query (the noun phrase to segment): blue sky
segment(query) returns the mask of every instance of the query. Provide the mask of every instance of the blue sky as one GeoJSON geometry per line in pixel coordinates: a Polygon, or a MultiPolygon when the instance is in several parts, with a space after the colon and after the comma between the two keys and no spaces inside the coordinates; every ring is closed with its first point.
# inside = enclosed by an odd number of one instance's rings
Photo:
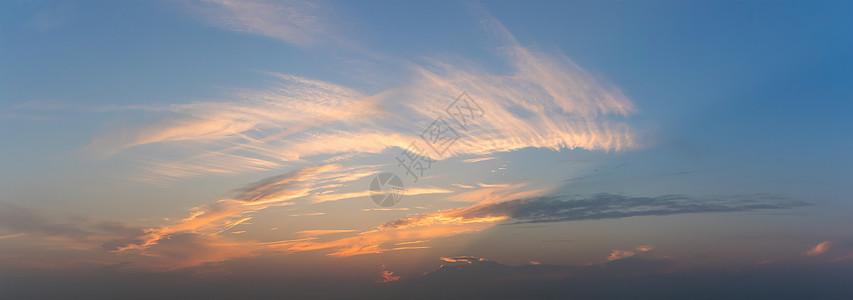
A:
{"type": "MultiPolygon", "coordinates": [[[[256,260],[283,268],[307,269],[310,265],[353,264],[352,278],[368,275],[412,289],[433,279],[418,275],[443,265],[497,262],[506,266],[611,266],[627,260],[665,262],[669,273],[745,269],[768,265],[795,271],[804,266],[832,272],[839,261],[849,270],[853,249],[850,215],[853,172],[853,27],[851,2],[759,1],[612,1],[372,2],[228,1],[24,1],[0,3],[0,197],[0,267],[8,274],[36,274],[28,281],[4,284],[25,286],[46,276],[107,266],[131,274],[150,272],[182,277],[182,272],[239,274],[256,260]],[[444,156],[431,152],[436,161],[416,182],[394,160],[441,116],[461,134],[444,156]],[[368,187],[374,175],[391,171],[405,180],[406,194],[396,206],[382,209],[370,201],[368,187]],[[483,111],[468,128],[458,127],[444,109],[465,92],[483,111]]],[[[301,279],[295,270],[284,277],[301,279]]],[[[311,272],[333,272],[327,266],[311,272]]]]}

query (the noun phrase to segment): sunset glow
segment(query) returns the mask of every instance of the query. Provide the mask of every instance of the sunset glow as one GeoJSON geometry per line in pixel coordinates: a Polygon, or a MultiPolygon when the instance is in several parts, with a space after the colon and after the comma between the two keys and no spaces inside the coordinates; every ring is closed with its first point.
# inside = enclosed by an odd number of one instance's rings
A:
{"type": "Polygon", "coordinates": [[[238,0],[122,1],[35,1],[4,1],[0,11],[0,299],[853,299],[853,42],[853,1],[525,1],[475,2],[238,0]]]}

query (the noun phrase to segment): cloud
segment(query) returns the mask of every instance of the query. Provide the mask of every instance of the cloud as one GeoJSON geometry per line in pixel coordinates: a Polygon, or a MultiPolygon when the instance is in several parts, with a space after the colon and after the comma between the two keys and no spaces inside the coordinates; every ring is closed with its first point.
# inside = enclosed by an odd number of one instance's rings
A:
{"type": "Polygon", "coordinates": [[[411,241],[428,240],[436,238],[452,236],[484,230],[497,220],[492,218],[461,220],[447,219],[438,217],[418,224],[410,224],[406,227],[401,226],[393,227],[381,226],[375,229],[362,232],[354,236],[330,241],[303,240],[277,244],[270,248],[287,253],[322,250],[329,250],[328,255],[343,257],[392,251],[429,248],[425,246],[385,247],[390,243],[399,244],[411,241]]]}
{"type": "Polygon", "coordinates": [[[428,242],[428,240],[419,240],[417,241],[412,241],[397,243],[394,245],[402,245],[417,244],[421,243],[428,242]]]}
{"type": "Polygon", "coordinates": [[[747,211],[765,209],[785,209],[803,206],[808,204],[800,201],[792,201],[784,198],[760,195],[752,197],[746,197],[742,196],[723,198],[699,199],[683,195],[668,195],[653,197],[632,197],[621,195],[603,193],[590,196],[547,196],[519,199],[484,205],[471,207],[460,210],[454,214],[464,218],[506,217],[520,223],[555,222],[640,216],[658,216],[688,213],[727,212],[747,211]]]}
{"type": "MultiPolygon", "coordinates": [[[[733,212],[769,209],[788,209],[806,205],[805,203],[767,195],[735,196],[706,199],[699,199],[682,195],[669,195],[654,197],[634,197],[610,194],[599,194],[587,196],[556,195],[552,196],[534,196],[545,192],[543,190],[521,191],[525,184],[514,184],[493,188],[484,188],[488,193],[471,193],[460,195],[476,198],[479,202],[471,206],[412,216],[391,221],[352,237],[322,242],[312,240],[289,244],[277,249],[287,252],[332,249],[330,255],[347,256],[389,251],[401,249],[384,247],[384,243],[438,238],[480,231],[500,223],[518,224],[523,223],[556,222],[640,216],[661,216],[690,213],[733,212]]],[[[624,258],[637,253],[619,249],[611,258],[624,258]]],[[[636,247],[637,251],[646,252],[653,250],[654,246],[642,245],[636,247]]]]}
{"type": "Polygon", "coordinates": [[[406,211],[411,209],[409,208],[399,207],[401,208],[381,208],[363,209],[360,210],[364,211],[406,211]]]}
{"type": "Polygon", "coordinates": [[[820,255],[827,251],[832,246],[832,242],[830,241],[823,241],[807,251],[806,251],[802,254],[809,256],[815,256],[820,255]]]}
{"type": "Polygon", "coordinates": [[[194,233],[185,231],[177,232],[162,231],[155,241],[147,245],[143,253],[133,253],[119,254],[114,251],[130,245],[145,245],[151,229],[126,225],[120,222],[104,221],[97,222],[82,218],[73,218],[64,222],[56,222],[33,212],[29,209],[0,203],[0,227],[17,230],[22,232],[8,237],[27,235],[29,239],[20,243],[30,245],[35,248],[4,248],[4,255],[10,255],[15,259],[7,260],[4,264],[43,269],[51,269],[88,270],[94,266],[99,267],[114,265],[120,265],[124,268],[162,271],[183,268],[209,262],[220,261],[248,255],[255,247],[246,247],[214,235],[194,233]]]}
{"type": "MultiPolygon", "coordinates": [[[[356,198],[369,197],[371,192],[369,191],[364,191],[360,192],[337,194],[329,193],[331,194],[323,194],[314,196],[315,201],[314,199],[313,203],[318,203],[348,199],[356,198]]],[[[404,195],[409,196],[431,194],[454,193],[452,191],[445,189],[434,187],[429,187],[425,188],[409,188],[404,190],[404,195]]]]}
{"type": "MultiPolygon", "coordinates": [[[[429,248],[425,246],[410,246],[396,247],[401,245],[414,244],[418,241],[428,240],[480,231],[492,226],[497,222],[507,219],[503,217],[463,218],[460,212],[465,211],[457,209],[425,214],[409,218],[400,219],[380,225],[373,229],[361,232],[354,236],[327,241],[321,241],[310,239],[296,240],[268,245],[272,250],[289,253],[309,251],[326,250],[328,255],[335,256],[350,256],[401,250],[422,249],[429,248]]],[[[497,188],[491,188],[493,193],[502,196],[528,193],[516,191],[524,187],[523,183],[497,188]]]]}
{"type": "Polygon", "coordinates": [[[497,157],[482,157],[480,158],[475,158],[467,159],[463,160],[463,162],[468,163],[472,163],[491,160],[497,159],[497,157]]]}
{"type": "Polygon", "coordinates": [[[222,199],[215,202],[193,208],[189,216],[173,224],[147,229],[143,235],[118,247],[118,251],[140,251],[145,252],[150,247],[157,244],[165,238],[174,234],[185,232],[203,234],[207,236],[213,236],[251,219],[252,213],[271,207],[293,204],[292,200],[309,196],[314,192],[343,183],[353,181],[375,173],[371,169],[375,166],[365,166],[347,167],[337,164],[328,164],[304,167],[281,175],[269,177],[247,185],[234,191],[236,195],[232,198],[222,199]]]}
{"type": "Polygon", "coordinates": [[[462,262],[470,264],[474,262],[482,262],[487,261],[486,259],[478,257],[472,256],[458,256],[454,257],[440,257],[440,260],[451,263],[462,262]]]}
{"type": "MultiPolygon", "coordinates": [[[[69,224],[52,224],[26,210],[9,207],[0,210],[0,226],[29,235],[59,237],[66,241],[64,245],[91,250],[99,249],[112,251],[138,268],[165,270],[254,255],[268,251],[288,253],[325,250],[327,255],[346,256],[429,248],[418,245],[423,241],[481,231],[501,223],[551,222],[622,217],[708,212],[724,212],[792,208],[805,204],[768,196],[697,200],[686,196],[635,197],[607,194],[587,196],[539,196],[544,190],[523,191],[525,184],[513,184],[484,188],[488,193],[468,193],[480,201],[470,206],[440,211],[394,220],[351,236],[324,241],[317,240],[316,235],[356,233],[352,230],[309,230],[297,232],[305,238],[266,243],[229,241],[229,236],[218,235],[251,219],[253,212],[273,206],[286,205],[298,195],[307,195],[321,187],[360,177],[352,174],[364,174],[365,167],[348,167],[331,165],[305,167],[280,176],[275,176],[249,184],[236,191],[235,197],[194,208],[188,217],[171,224],[146,229],[130,227],[114,222],[80,222],[69,224]],[[199,251],[197,256],[181,251],[199,251]]],[[[619,259],[634,255],[632,251],[618,250],[611,255],[611,259],[619,259]]],[[[637,246],[638,251],[645,252],[652,246],[637,246]]],[[[828,244],[823,243],[815,249],[827,249],[828,244]]],[[[460,262],[465,257],[450,257],[460,262]]]]}
{"type": "Polygon", "coordinates": [[[357,230],[303,230],[298,232],[295,234],[307,237],[311,237],[320,235],[324,235],[340,233],[344,233],[353,232],[357,230]]]}
{"type": "MultiPolygon", "coordinates": [[[[416,245],[428,240],[482,231],[500,223],[550,222],[685,213],[739,211],[793,208],[804,204],[765,196],[756,198],[732,197],[725,200],[696,200],[685,196],[631,197],[607,194],[600,194],[586,197],[572,196],[535,196],[521,199],[505,198],[514,195],[524,195],[523,184],[509,185],[498,188],[481,188],[495,190],[496,198],[480,198],[481,202],[467,207],[440,211],[395,220],[351,236],[324,241],[317,240],[317,235],[356,233],[352,230],[307,230],[296,233],[304,238],[283,241],[260,243],[248,241],[234,242],[220,233],[251,219],[251,212],[283,203],[278,201],[267,201],[266,197],[277,199],[292,199],[278,189],[304,193],[305,189],[296,182],[309,179],[326,184],[329,178],[349,178],[347,176],[323,174],[323,171],[354,171],[359,168],[329,167],[305,167],[282,176],[275,176],[248,185],[238,191],[237,197],[194,209],[190,216],[174,224],[146,229],[126,227],[118,223],[92,223],[88,226],[53,226],[24,211],[1,210],[0,226],[26,233],[63,236],[86,249],[97,249],[91,245],[101,245],[102,250],[120,250],[122,260],[134,262],[132,267],[153,270],[167,270],[255,255],[270,251],[289,253],[323,250],[330,256],[349,256],[405,250],[424,249],[429,247],[416,245]]],[[[634,255],[634,251],[614,250],[608,260],[621,260],[634,255]]],[[[479,257],[443,257],[446,262],[465,262],[482,261],[479,257]]],[[[650,251],[652,246],[642,245],[636,248],[642,252],[650,251]]],[[[816,248],[825,250],[828,246],[823,243],[816,248]]]]}
{"type": "Polygon", "coordinates": [[[382,278],[376,282],[385,283],[396,281],[400,279],[400,276],[395,276],[393,272],[391,271],[386,270],[382,272],[382,278]]]}
{"type": "Polygon", "coordinates": [[[0,239],[8,239],[12,238],[21,237],[27,235],[24,233],[19,233],[15,234],[11,234],[5,235],[0,236],[0,239]]]}
{"type": "Polygon", "coordinates": [[[293,214],[289,215],[292,217],[309,216],[313,216],[324,215],[327,213],[320,212],[316,212],[318,213],[313,213],[297,214],[293,214]]]}
{"type": "Polygon", "coordinates": [[[286,41],[301,46],[312,44],[321,39],[332,38],[327,18],[328,11],[316,2],[294,0],[276,1],[250,0],[206,0],[202,1],[191,1],[187,7],[202,20],[209,24],[229,30],[261,35],[286,41]]]}
{"type": "MultiPolygon", "coordinates": [[[[232,241],[233,237],[246,231],[232,229],[251,220],[253,213],[272,207],[293,204],[292,200],[311,195],[315,192],[332,190],[343,183],[359,179],[374,173],[371,166],[345,166],[337,164],[328,164],[300,168],[284,174],[263,179],[233,191],[235,196],[192,208],[188,216],[177,221],[154,227],[130,227],[118,222],[93,222],[78,218],[66,223],[51,222],[27,209],[0,203],[0,227],[20,232],[34,238],[33,242],[48,242],[65,251],[76,249],[99,255],[104,264],[123,262],[133,263],[127,268],[137,268],[149,270],[168,270],[252,255],[270,246],[249,241],[232,241]],[[228,231],[230,235],[221,235],[228,231]]],[[[297,233],[306,237],[328,234],[350,232],[353,230],[306,230],[297,233]]],[[[56,261],[71,255],[66,253],[62,255],[53,255],[56,261]]],[[[68,261],[57,261],[62,265],[68,261]]],[[[23,257],[31,257],[25,253],[23,257]]],[[[28,263],[34,260],[24,260],[28,263]]]]}
{"type": "Polygon", "coordinates": [[[450,185],[461,188],[470,189],[475,188],[475,186],[459,184],[457,183],[453,183],[450,185]]]}
{"type": "Polygon", "coordinates": [[[635,255],[635,252],[623,250],[612,250],[611,254],[610,255],[607,259],[607,260],[612,261],[627,258],[635,255]]]}
{"type": "Polygon", "coordinates": [[[238,242],[230,242],[220,237],[188,232],[178,232],[162,236],[156,243],[149,246],[142,255],[135,255],[127,258],[135,263],[127,268],[161,271],[166,270],[173,270],[190,267],[213,262],[219,262],[235,258],[250,256],[258,249],[238,242]]]}
{"type": "Polygon", "coordinates": [[[82,218],[72,218],[64,222],[55,222],[26,208],[0,202],[0,228],[16,231],[20,233],[2,236],[3,239],[25,236],[49,239],[57,243],[76,248],[98,249],[101,243],[106,246],[114,240],[119,239],[131,239],[144,233],[144,228],[129,226],[119,222],[105,221],[97,222],[82,218]]]}
{"type": "Polygon", "coordinates": [[[199,102],[152,107],[135,107],[130,109],[151,111],[165,115],[161,121],[131,129],[118,130],[96,138],[85,148],[92,152],[111,155],[129,149],[164,143],[178,150],[178,158],[171,160],[153,159],[147,162],[146,172],[138,179],[148,181],[168,181],[181,178],[209,174],[231,174],[283,167],[285,162],[297,161],[306,156],[347,152],[355,153],[380,151],[389,145],[404,145],[403,136],[385,133],[366,124],[379,113],[373,100],[354,90],[331,84],[288,75],[269,73],[273,77],[280,79],[280,84],[261,90],[235,92],[232,96],[237,100],[214,102],[199,102]],[[359,128],[355,131],[346,129],[359,128]]]}
{"type": "MultiPolygon", "coordinates": [[[[611,194],[598,194],[586,197],[576,196],[543,196],[503,201],[497,201],[480,197],[481,203],[467,207],[441,211],[409,218],[400,219],[384,224],[381,228],[396,228],[428,223],[448,221],[464,223],[466,222],[510,220],[520,223],[556,222],[610,218],[621,218],[637,216],[666,215],[689,213],[748,211],[762,209],[786,209],[808,205],[802,202],[764,196],[755,198],[730,197],[733,199],[696,199],[681,195],[670,195],[655,197],[633,197],[611,194]]],[[[513,186],[513,190],[521,186],[513,186]]]]}
{"type": "Polygon", "coordinates": [[[446,198],[446,200],[460,202],[476,202],[481,204],[486,203],[495,203],[514,199],[530,197],[536,195],[546,194],[551,189],[540,189],[519,191],[528,184],[521,181],[521,183],[505,184],[496,184],[490,185],[479,183],[480,188],[455,195],[446,198]]]}
{"type": "MultiPolygon", "coordinates": [[[[727,212],[748,211],[762,209],[787,209],[801,206],[805,203],[770,196],[740,197],[730,197],[726,199],[695,199],[687,196],[673,195],[654,197],[629,197],[621,195],[601,194],[586,197],[574,196],[530,196],[543,193],[543,190],[519,191],[524,185],[518,184],[486,189],[498,189],[487,193],[470,193],[468,196],[477,198],[480,202],[467,207],[445,210],[398,219],[383,224],[372,230],[362,232],[355,236],[329,241],[302,240],[275,246],[278,251],[295,252],[331,249],[329,255],[340,256],[350,256],[406,249],[382,247],[387,243],[439,238],[481,231],[502,222],[514,223],[555,222],[595,219],[711,212],[727,212]],[[511,198],[515,195],[521,195],[528,198],[511,198]],[[482,195],[498,195],[486,197],[482,195]]],[[[636,247],[642,252],[650,251],[653,247],[644,245],[636,247]]],[[[628,251],[619,250],[617,257],[627,257],[628,251]]]]}
{"type": "MultiPolygon", "coordinates": [[[[462,155],[484,155],[532,147],[557,150],[581,148],[590,150],[623,151],[639,147],[636,134],[624,119],[635,110],[633,104],[617,88],[590,74],[565,57],[532,50],[520,45],[510,33],[492,17],[486,17],[482,24],[504,44],[499,58],[508,68],[506,72],[497,73],[461,59],[429,60],[402,64],[401,78],[411,78],[406,83],[371,93],[340,85],[286,74],[267,73],[281,82],[262,89],[236,91],[225,100],[138,108],[165,115],[162,121],[129,129],[119,130],[95,139],[86,149],[106,154],[113,154],[154,144],[166,144],[180,153],[176,159],[146,161],[146,170],[136,179],[152,182],[164,182],[187,177],[212,174],[232,174],[279,168],[290,162],[307,160],[320,155],[376,154],[391,148],[405,149],[414,142],[420,149],[430,149],[420,134],[427,128],[418,128],[417,123],[430,124],[439,117],[461,135],[443,154],[428,152],[436,159],[462,155]],[[483,112],[464,123],[455,103],[464,92],[483,112]]],[[[208,5],[225,8],[226,15],[242,15],[241,11],[263,11],[262,16],[279,11],[288,4],[218,1],[208,5]]],[[[244,24],[242,16],[231,22],[248,31],[267,32],[249,16],[250,24],[244,24]]],[[[263,17],[257,17],[259,24],[266,24],[263,17]]],[[[467,161],[483,161],[486,157],[467,161]]]]}
{"type": "Polygon", "coordinates": [[[653,250],[654,248],[653,246],[649,245],[641,245],[636,247],[635,248],[635,249],[641,252],[648,252],[653,250]]]}

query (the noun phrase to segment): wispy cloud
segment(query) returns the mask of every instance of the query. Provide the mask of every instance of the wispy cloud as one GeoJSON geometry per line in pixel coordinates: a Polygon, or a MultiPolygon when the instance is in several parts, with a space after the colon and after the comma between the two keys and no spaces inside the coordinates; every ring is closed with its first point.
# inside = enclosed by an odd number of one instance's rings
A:
{"type": "Polygon", "coordinates": [[[207,23],[224,29],[261,35],[282,40],[298,45],[307,45],[315,43],[319,40],[333,38],[330,32],[329,12],[316,2],[295,0],[277,1],[251,0],[204,0],[189,2],[187,6],[191,12],[207,23]]]}
{"type": "Polygon", "coordinates": [[[315,216],[324,215],[327,213],[321,212],[316,212],[318,213],[313,213],[295,214],[294,214],[289,215],[293,217],[308,216],[315,216]]]}
{"type": "Polygon", "coordinates": [[[455,183],[453,183],[450,185],[461,188],[470,189],[475,188],[475,186],[461,184],[455,183]]]}
{"type": "Polygon", "coordinates": [[[440,257],[440,260],[446,262],[453,263],[460,262],[464,262],[470,264],[473,262],[478,262],[487,261],[486,259],[478,257],[472,256],[458,256],[454,257],[440,257]]]}
{"type": "Polygon", "coordinates": [[[410,210],[410,208],[402,207],[397,207],[395,208],[376,208],[366,209],[362,209],[362,211],[405,211],[410,210]]]}
{"type": "Polygon", "coordinates": [[[303,230],[298,232],[295,234],[302,236],[309,237],[321,235],[335,234],[340,233],[345,233],[357,231],[358,230],[303,230]]]}
{"type": "Polygon", "coordinates": [[[506,217],[520,223],[555,222],[640,216],[658,216],[689,213],[731,212],[767,209],[787,209],[809,205],[805,202],[790,200],[785,198],[762,195],[752,196],[740,196],[700,199],[683,195],[669,195],[654,197],[633,197],[611,194],[598,194],[590,196],[547,196],[513,200],[467,208],[458,214],[463,218],[506,217]]]}
{"type": "MultiPolygon", "coordinates": [[[[134,129],[119,130],[94,139],[86,149],[96,153],[113,154],[126,149],[164,143],[176,148],[184,156],[171,160],[153,159],[147,162],[147,171],[141,179],[150,181],[174,179],[207,174],[228,174],[280,168],[287,162],[299,161],[305,157],[321,154],[377,152],[387,147],[404,145],[404,135],[386,134],[368,123],[380,113],[374,100],[354,90],[331,84],[292,76],[269,73],[281,80],[281,84],[264,90],[240,91],[232,94],[237,100],[218,102],[199,102],[158,107],[155,111],[164,114],[164,121],[134,129]],[[360,128],[354,131],[346,129],[360,128]]],[[[150,110],[145,106],[133,109],[150,110]]]]}
{"type": "Polygon", "coordinates": [[[428,240],[420,240],[416,241],[411,241],[396,243],[395,245],[399,246],[400,245],[421,244],[420,243],[428,242],[428,240]]]}
{"type": "Polygon", "coordinates": [[[4,235],[0,236],[0,239],[8,239],[25,236],[27,234],[23,233],[18,233],[16,234],[12,234],[4,235]]]}
{"type": "MultiPolygon", "coordinates": [[[[332,193],[326,194],[322,194],[314,196],[314,203],[321,203],[331,201],[335,201],[339,200],[356,198],[369,197],[370,195],[370,191],[360,191],[362,192],[344,193],[336,194],[332,193]]],[[[404,194],[408,196],[431,194],[436,194],[453,193],[453,191],[441,188],[433,187],[420,188],[414,187],[416,188],[411,188],[405,189],[404,194]]]]}
{"type": "Polygon", "coordinates": [[[829,250],[832,245],[832,241],[823,241],[812,248],[804,252],[803,254],[809,256],[815,256],[820,255],[829,250]]]}
{"type": "Polygon", "coordinates": [[[468,163],[472,163],[484,161],[493,160],[497,158],[495,157],[482,157],[480,158],[475,158],[467,159],[463,160],[463,162],[468,163]]]}
{"type": "MultiPolygon", "coordinates": [[[[95,139],[88,148],[108,154],[152,144],[167,144],[184,155],[176,159],[153,159],[146,161],[147,171],[138,179],[155,182],[208,174],[229,174],[279,168],[290,162],[309,160],[318,155],[335,155],[376,154],[390,148],[405,148],[412,142],[420,139],[416,122],[430,122],[440,115],[450,120],[445,110],[464,90],[486,113],[467,127],[463,135],[444,156],[465,155],[483,155],[532,147],[558,150],[580,148],[593,150],[618,151],[639,148],[636,135],[625,119],[634,109],[633,104],[618,89],[591,75],[565,57],[532,50],[520,45],[504,27],[490,16],[481,23],[504,44],[501,59],[509,67],[507,72],[496,73],[464,60],[445,60],[429,59],[421,63],[405,63],[402,71],[410,82],[372,94],[336,84],[283,74],[269,73],[282,82],[264,89],[236,91],[228,101],[200,102],[159,107],[155,110],[166,115],[164,121],[135,129],[121,130],[95,139]]],[[[279,11],[282,4],[219,1],[209,3],[236,15],[265,10],[257,17],[246,18],[263,20],[265,13],[279,11]]],[[[474,162],[491,158],[484,157],[465,161],[474,162]]],[[[250,22],[247,28],[264,27],[250,22]]]]}
{"type": "Polygon", "coordinates": [[[353,181],[374,173],[369,169],[373,166],[347,167],[335,164],[304,167],[282,175],[270,177],[245,186],[234,191],[238,193],[234,198],[223,199],[209,204],[193,208],[189,216],[174,224],[148,229],[145,234],[118,247],[120,251],[144,251],[177,233],[188,232],[212,236],[252,219],[251,214],[270,207],[286,205],[292,205],[291,200],[308,196],[325,186],[353,181]]]}
{"type": "Polygon", "coordinates": [[[519,183],[507,184],[479,184],[480,188],[447,197],[445,200],[461,202],[476,202],[480,204],[501,202],[508,200],[530,197],[536,195],[546,194],[550,189],[521,190],[528,184],[524,182],[519,183]]]}

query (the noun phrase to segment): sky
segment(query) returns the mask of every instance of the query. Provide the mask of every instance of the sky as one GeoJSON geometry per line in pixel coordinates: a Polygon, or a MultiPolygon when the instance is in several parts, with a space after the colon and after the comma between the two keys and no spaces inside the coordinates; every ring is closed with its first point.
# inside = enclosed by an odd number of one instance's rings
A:
{"type": "Polygon", "coordinates": [[[753,299],[757,297],[847,299],[853,296],[853,46],[853,1],[259,1],[21,1],[0,2],[0,298],[366,298],[753,299]]]}

